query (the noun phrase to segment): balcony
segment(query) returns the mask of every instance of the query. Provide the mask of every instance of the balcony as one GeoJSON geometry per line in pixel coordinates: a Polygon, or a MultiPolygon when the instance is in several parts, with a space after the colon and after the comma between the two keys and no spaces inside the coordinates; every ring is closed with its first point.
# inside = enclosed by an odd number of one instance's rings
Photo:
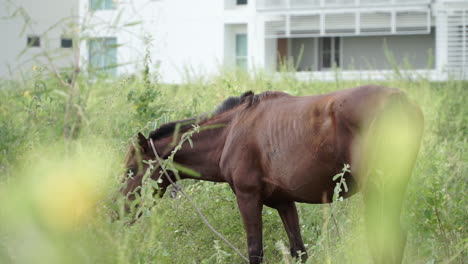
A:
{"type": "Polygon", "coordinates": [[[283,14],[267,16],[265,23],[265,38],[271,38],[309,37],[330,36],[388,35],[423,34],[430,34],[431,17],[429,9],[421,10],[383,11],[375,12],[369,11],[332,13],[292,14],[283,14]]]}
{"type": "Polygon", "coordinates": [[[429,5],[431,2],[431,0],[257,0],[257,5],[256,7],[258,11],[278,11],[293,10],[316,9],[332,9],[355,8],[380,7],[387,6],[402,6],[425,5],[429,5]]]}

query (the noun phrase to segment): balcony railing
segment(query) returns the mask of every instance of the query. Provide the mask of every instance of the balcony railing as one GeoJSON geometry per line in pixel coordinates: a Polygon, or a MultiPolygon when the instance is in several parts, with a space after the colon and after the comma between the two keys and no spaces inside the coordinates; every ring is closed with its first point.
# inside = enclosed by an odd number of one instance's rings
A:
{"type": "Polygon", "coordinates": [[[273,38],[304,37],[333,36],[375,35],[392,35],[415,34],[426,34],[430,33],[431,20],[430,11],[427,7],[425,10],[383,11],[374,12],[370,11],[333,13],[292,14],[277,14],[268,16],[265,25],[265,38],[273,38]]]}
{"type": "Polygon", "coordinates": [[[464,74],[464,78],[468,78],[468,9],[461,9],[459,10],[454,10],[449,13],[447,23],[447,30],[448,56],[448,69],[454,72],[460,72],[464,74]]]}
{"type": "Polygon", "coordinates": [[[320,8],[346,8],[369,7],[387,6],[418,5],[429,5],[431,2],[431,0],[257,0],[257,10],[262,11],[273,11],[288,10],[297,9],[320,8]]]}

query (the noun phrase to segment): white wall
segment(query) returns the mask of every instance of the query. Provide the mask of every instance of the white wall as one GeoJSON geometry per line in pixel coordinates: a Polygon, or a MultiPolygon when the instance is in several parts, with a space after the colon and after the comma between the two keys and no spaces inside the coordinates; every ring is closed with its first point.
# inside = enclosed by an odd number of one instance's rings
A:
{"type": "MultiPolygon", "coordinates": [[[[162,0],[158,1],[142,0],[121,0],[115,10],[88,12],[87,2],[83,3],[82,8],[90,18],[88,23],[93,26],[85,33],[89,37],[116,37],[119,45],[118,50],[118,63],[122,65],[118,69],[118,74],[132,74],[142,69],[144,56],[149,50],[153,66],[159,65],[160,74],[163,82],[181,82],[186,76],[187,72],[201,76],[216,72],[223,62],[224,48],[224,25],[223,21],[224,1],[214,0],[189,1],[185,0],[162,0]],[[138,21],[142,23],[128,27],[124,25],[138,21]],[[112,27],[117,21],[119,26],[117,30],[112,27]],[[144,40],[151,39],[150,43],[144,40]]],[[[83,48],[87,51],[86,44],[83,48]]]]}
{"type": "MultiPolygon", "coordinates": [[[[152,55],[155,50],[154,41],[146,41],[155,37],[155,31],[158,29],[157,24],[161,16],[161,1],[141,0],[126,0],[118,1],[115,9],[107,10],[97,10],[93,11],[89,9],[89,0],[81,0],[81,22],[83,29],[82,33],[83,37],[81,56],[85,65],[89,56],[89,52],[87,44],[88,40],[94,38],[101,38],[116,37],[118,46],[117,51],[118,74],[132,74],[142,69],[144,57],[148,51],[152,55]]],[[[155,59],[152,63],[156,63],[155,59]]]]}
{"type": "Polygon", "coordinates": [[[71,35],[72,26],[69,23],[75,21],[75,19],[78,14],[78,0],[70,0],[66,1],[62,0],[0,0],[0,17],[4,17],[0,21],[0,31],[2,35],[2,41],[0,41],[0,77],[12,78],[16,78],[22,75],[30,75],[32,66],[41,62],[47,62],[44,56],[39,56],[46,51],[48,55],[54,60],[54,64],[59,68],[70,66],[72,62],[72,49],[60,49],[60,42],[61,36],[71,35]],[[41,37],[41,47],[32,47],[27,49],[27,35],[37,35],[41,37]],[[10,17],[16,12],[16,16],[10,17]],[[30,18],[29,22],[26,17],[30,18]]]}
{"type": "MultiPolygon", "coordinates": [[[[247,25],[245,24],[227,24],[229,25],[225,25],[224,34],[224,57],[223,62],[224,66],[230,67],[234,67],[236,63],[235,59],[236,53],[236,34],[247,34],[248,30],[247,25]]],[[[249,42],[249,40],[247,37],[247,41],[249,42]]],[[[250,54],[247,55],[250,56],[250,54]]]]}
{"type": "MultiPolygon", "coordinates": [[[[54,50],[60,48],[60,36],[66,34],[65,30],[70,28],[67,24],[60,25],[49,31],[41,40],[42,48],[30,48],[18,60],[18,55],[26,46],[26,36],[33,34],[43,35],[47,29],[65,18],[69,19],[73,18],[81,24],[80,33],[83,39],[103,37],[116,37],[119,45],[118,52],[119,74],[132,74],[139,71],[143,66],[143,61],[148,49],[153,65],[160,64],[160,70],[163,81],[170,82],[179,82],[183,80],[187,72],[201,76],[217,73],[224,60],[224,13],[230,11],[235,18],[245,20],[245,11],[243,16],[236,15],[236,9],[249,10],[245,7],[225,10],[224,1],[212,0],[189,1],[185,0],[124,0],[118,1],[116,9],[89,11],[89,0],[0,0],[0,5],[8,8],[0,8],[1,16],[6,16],[14,12],[17,8],[22,6],[32,19],[31,27],[27,27],[25,33],[19,36],[23,25],[22,18],[17,17],[7,21],[0,20],[0,30],[7,41],[0,42],[0,76],[7,76],[10,68],[14,76],[18,75],[20,71],[30,74],[32,65],[38,64],[30,59],[47,49],[54,50]],[[140,22],[130,27],[128,23],[140,22]],[[152,39],[148,43],[145,39],[152,39]]],[[[59,54],[66,59],[57,62],[58,67],[71,65],[73,58],[71,50],[59,49],[69,54],[59,54]]],[[[81,62],[86,66],[88,55],[87,41],[83,41],[80,46],[81,50],[81,62]]],[[[59,53],[55,51],[50,53],[57,56],[59,53]]]]}
{"type": "Polygon", "coordinates": [[[224,25],[223,21],[224,1],[218,0],[201,0],[197,1],[177,0],[162,0],[161,3],[160,17],[156,23],[154,32],[155,44],[155,52],[152,59],[161,61],[161,74],[165,82],[178,82],[182,81],[186,70],[199,76],[209,75],[217,72],[219,68],[223,63],[224,49],[224,25]]]}

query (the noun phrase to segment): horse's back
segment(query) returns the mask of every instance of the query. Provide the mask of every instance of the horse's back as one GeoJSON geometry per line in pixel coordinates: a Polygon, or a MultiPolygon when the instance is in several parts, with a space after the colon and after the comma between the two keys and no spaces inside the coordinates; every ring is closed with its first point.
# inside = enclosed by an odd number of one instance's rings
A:
{"type": "MultiPolygon", "coordinates": [[[[321,203],[325,200],[330,201],[335,184],[331,178],[340,171],[344,164],[358,164],[362,150],[355,147],[361,134],[369,125],[371,121],[385,106],[387,99],[395,95],[406,97],[400,90],[375,86],[365,86],[316,96],[305,96],[301,97],[285,95],[262,100],[245,111],[234,124],[225,147],[237,164],[245,159],[246,166],[257,172],[255,177],[259,177],[255,183],[264,185],[263,190],[266,196],[273,196],[278,195],[298,201],[313,203],[321,203]]],[[[241,177],[232,181],[240,181],[243,176],[231,175],[229,177],[241,177]]],[[[349,178],[350,183],[355,179],[349,178]]]]}

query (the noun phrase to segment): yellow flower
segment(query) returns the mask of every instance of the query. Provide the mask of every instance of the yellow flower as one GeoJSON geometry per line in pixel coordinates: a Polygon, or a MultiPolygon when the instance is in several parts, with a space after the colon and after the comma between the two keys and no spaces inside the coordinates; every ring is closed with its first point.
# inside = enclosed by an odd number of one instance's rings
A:
{"type": "Polygon", "coordinates": [[[33,71],[37,71],[38,70],[38,66],[37,65],[33,65],[32,68],[33,71]]]}
{"type": "Polygon", "coordinates": [[[93,207],[98,199],[95,183],[88,178],[82,175],[85,171],[79,171],[70,172],[66,170],[61,170],[45,177],[43,182],[39,185],[36,199],[42,216],[52,227],[64,230],[68,230],[74,226],[82,223],[90,216],[93,207]]]}
{"type": "Polygon", "coordinates": [[[25,91],[23,94],[24,97],[30,97],[30,92],[29,91],[25,91]]]}

